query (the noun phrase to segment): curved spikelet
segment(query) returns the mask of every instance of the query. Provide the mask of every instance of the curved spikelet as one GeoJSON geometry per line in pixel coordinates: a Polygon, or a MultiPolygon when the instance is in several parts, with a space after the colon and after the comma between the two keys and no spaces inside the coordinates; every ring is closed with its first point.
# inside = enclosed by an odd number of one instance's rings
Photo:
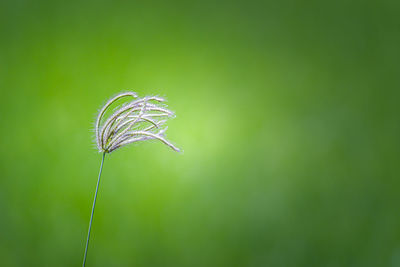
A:
{"type": "Polygon", "coordinates": [[[168,141],[164,136],[167,127],[162,128],[168,118],[175,117],[174,113],[166,108],[166,105],[160,104],[166,100],[160,97],[152,96],[138,98],[137,94],[133,92],[125,92],[117,95],[109,100],[102,108],[97,116],[95,128],[96,134],[96,143],[99,151],[109,153],[121,147],[135,142],[153,139],[157,139],[168,146],[175,151],[180,152],[178,148],[168,141]],[[103,120],[104,115],[111,105],[120,99],[130,97],[133,99],[117,107],[111,116],[103,120]]]}

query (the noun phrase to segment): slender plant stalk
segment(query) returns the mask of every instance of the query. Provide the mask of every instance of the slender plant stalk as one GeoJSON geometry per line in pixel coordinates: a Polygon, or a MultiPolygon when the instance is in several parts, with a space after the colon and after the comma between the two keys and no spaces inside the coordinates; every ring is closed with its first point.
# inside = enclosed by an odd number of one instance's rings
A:
{"type": "Polygon", "coordinates": [[[84,254],[83,265],[81,266],[85,267],[89,242],[91,230],[92,223],[95,207],[98,191],[99,186],[100,182],[101,175],[104,161],[106,152],[103,152],[103,154],[100,169],[97,184],[95,193],[93,203],[90,220],[89,225],[87,238],[86,243],[85,252],[84,254]]]}
{"type": "Polygon", "coordinates": [[[99,152],[103,153],[93,204],[91,213],[85,250],[82,267],[85,267],[93,218],[103,165],[106,153],[110,153],[121,147],[125,146],[129,144],[141,141],[156,139],[178,152],[181,150],[175,146],[165,138],[164,134],[168,127],[162,128],[167,118],[174,117],[174,113],[166,108],[166,105],[159,104],[165,99],[154,96],[149,96],[142,98],[138,98],[137,94],[133,92],[125,92],[117,95],[109,100],[100,111],[97,117],[95,125],[96,137],[96,142],[99,152]],[[115,101],[127,97],[133,97],[133,100],[121,105],[114,111],[110,117],[102,119],[106,112],[115,101]]]}

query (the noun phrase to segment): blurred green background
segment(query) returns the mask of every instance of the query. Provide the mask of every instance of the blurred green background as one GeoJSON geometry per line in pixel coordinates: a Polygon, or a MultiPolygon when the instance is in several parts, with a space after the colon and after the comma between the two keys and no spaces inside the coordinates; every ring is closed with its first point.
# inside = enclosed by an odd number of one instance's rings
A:
{"type": "Polygon", "coordinates": [[[0,266],[81,266],[91,206],[101,158],[93,143],[93,123],[97,111],[109,97],[121,91],[132,90],[142,95],[157,94],[167,97],[170,108],[177,113],[177,118],[169,122],[168,138],[184,150],[184,154],[175,153],[159,142],[148,142],[120,149],[106,158],[93,226],[87,266],[255,267],[262,266],[400,266],[400,125],[399,118],[400,80],[400,1],[306,1],[294,0],[272,1],[46,1],[3,0],[0,4],[0,130],[0,266]]]}

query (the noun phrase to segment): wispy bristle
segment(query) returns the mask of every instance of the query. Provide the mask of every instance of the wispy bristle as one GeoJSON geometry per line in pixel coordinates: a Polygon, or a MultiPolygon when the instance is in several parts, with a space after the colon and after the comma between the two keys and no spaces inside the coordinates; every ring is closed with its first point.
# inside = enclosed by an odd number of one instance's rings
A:
{"type": "Polygon", "coordinates": [[[109,100],[100,111],[97,117],[95,130],[96,132],[96,143],[99,151],[109,153],[121,147],[135,142],[153,139],[161,141],[172,149],[179,152],[180,150],[167,140],[163,135],[167,128],[161,129],[160,127],[165,124],[168,118],[175,117],[174,113],[168,109],[166,105],[160,102],[166,101],[162,97],[150,96],[141,98],[137,98],[137,94],[133,92],[125,92],[117,95],[109,100]],[[104,120],[103,117],[105,113],[114,102],[125,97],[132,97],[134,99],[117,107],[111,116],[104,120]]]}

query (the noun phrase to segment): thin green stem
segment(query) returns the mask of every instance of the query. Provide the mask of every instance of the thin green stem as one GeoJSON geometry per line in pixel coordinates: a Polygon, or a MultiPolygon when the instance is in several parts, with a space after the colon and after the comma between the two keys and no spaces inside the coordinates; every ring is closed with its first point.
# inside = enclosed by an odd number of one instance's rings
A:
{"type": "Polygon", "coordinates": [[[94,198],[91,214],[89,225],[87,238],[84,256],[83,263],[83,267],[85,267],[89,242],[91,230],[92,223],[95,207],[98,191],[99,186],[100,182],[101,175],[104,161],[106,152],[103,152],[101,165],[100,168],[97,184],[95,193],[94,198]]]}

